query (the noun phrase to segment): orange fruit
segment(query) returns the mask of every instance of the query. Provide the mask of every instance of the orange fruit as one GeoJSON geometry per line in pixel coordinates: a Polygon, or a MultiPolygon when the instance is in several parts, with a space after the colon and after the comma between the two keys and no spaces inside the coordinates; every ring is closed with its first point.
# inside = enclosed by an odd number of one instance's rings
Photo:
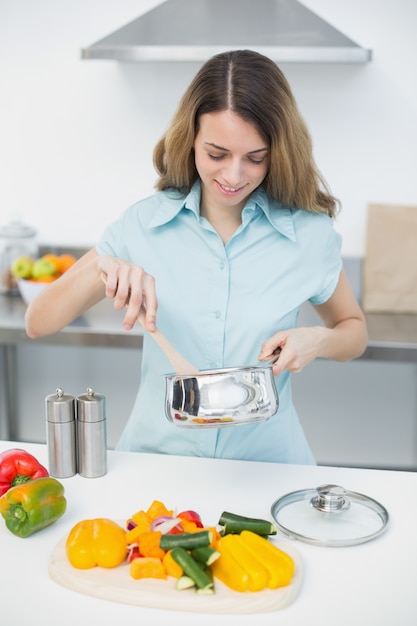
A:
{"type": "Polygon", "coordinates": [[[58,275],[56,274],[54,275],[44,275],[36,279],[34,279],[33,278],[34,282],[43,283],[50,283],[55,281],[58,277],[58,275]]]}
{"type": "Polygon", "coordinates": [[[63,254],[58,257],[58,264],[59,270],[62,274],[63,273],[69,269],[76,261],[77,259],[71,254],[63,254]]]}

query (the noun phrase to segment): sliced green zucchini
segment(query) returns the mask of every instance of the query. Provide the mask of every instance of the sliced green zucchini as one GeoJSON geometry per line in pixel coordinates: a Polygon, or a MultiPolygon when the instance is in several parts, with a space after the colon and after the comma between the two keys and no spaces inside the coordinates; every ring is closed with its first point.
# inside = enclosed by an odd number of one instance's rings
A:
{"type": "Polygon", "coordinates": [[[197,561],[205,565],[211,565],[216,559],[220,557],[220,552],[214,549],[209,546],[201,546],[203,547],[198,547],[191,550],[191,556],[197,561]]]}
{"type": "Polygon", "coordinates": [[[239,534],[244,530],[249,530],[259,535],[264,536],[273,535],[277,534],[277,529],[274,523],[270,521],[258,518],[253,518],[240,515],[225,511],[220,516],[218,524],[223,527],[220,531],[220,535],[233,534],[239,534]]]}
{"type": "Polygon", "coordinates": [[[196,562],[187,550],[182,547],[176,547],[171,549],[171,556],[183,570],[184,574],[193,580],[197,589],[205,589],[212,588],[214,585],[213,581],[204,570],[199,563],[196,562]]]}
{"type": "MultiPolygon", "coordinates": [[[[197,565],[203,570],[212,583],[212,587],[200,588],[196,588],[196,593],[206,595],[210,595],[215,593],[215,586],[214,575],[212,570],[210,566],[203,563],[197,560],[196,561],[197,565]]],[[[220,557],[220,552],[219,555],[220,557]]]]}
{"type": "Polygon", "coordinates": [[[160,541],[160,548],[164,550],[169,550],[177,547],[181,547],[190,550],[199,547],[209,546],[212,540],[212,532],[208,530],[205,530],[192,533],[186,532],[175,534],[162,534],[160,541]]]}
{"type": "Polygon", "coordinates": [[[182,575],[177,579],[175,587],[176,590],[183,590],[193,588],[195,587],[195,583],[193,579],[190,577],[186,575],[182,575]]]}

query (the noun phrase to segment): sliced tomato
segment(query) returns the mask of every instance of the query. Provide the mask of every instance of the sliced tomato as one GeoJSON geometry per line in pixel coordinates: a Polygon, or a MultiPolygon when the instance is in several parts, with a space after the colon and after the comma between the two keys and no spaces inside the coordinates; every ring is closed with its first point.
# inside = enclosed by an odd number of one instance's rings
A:
{"type": "Polygon", "coordinates": [[[170,531],[165,534],[169,535],[180,534],[184,532],[183,529],[180,524],[181,524],[180,522],[177,526],[173,527],[170,531]]]}
{"type": "Polygon", "coordinates": [[[132,519],[128,519],[126,523],[126,529],[127,531],[131,530],[137,526],[137,525],[132,519]]]}
{"type": "Polygon", "coordinates": [[[177,515],[178,518],[181,518],[193,523],[197,525],[196,526],[200,528],[204,528],[204,525],[199,514],[196,511],[192,510],[187,510],[179,513],[177,515]]]}
{"type": "Polygon", "coordinates": [[[130,563],[136,558],[138,558],[142,556],[139,550],[139,547],[135,544],[131,546],[130,547],[128,551],[127,558],[128,563],[130,563]]]}

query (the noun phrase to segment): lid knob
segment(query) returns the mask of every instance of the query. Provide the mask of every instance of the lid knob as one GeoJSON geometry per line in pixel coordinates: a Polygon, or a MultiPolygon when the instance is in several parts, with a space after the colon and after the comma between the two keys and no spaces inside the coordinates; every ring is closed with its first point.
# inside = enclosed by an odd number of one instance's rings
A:
{"type": "Polygon", "coordinates": [[[328,513],[331,512],[341,512],[347,510],[350,506],[350,502],[345,496],[346,492],[344,488],[340,486],[332,484],[325,484],[316,488],[317,495],[310,500],[311,505],[317,510],[328,513]]]}

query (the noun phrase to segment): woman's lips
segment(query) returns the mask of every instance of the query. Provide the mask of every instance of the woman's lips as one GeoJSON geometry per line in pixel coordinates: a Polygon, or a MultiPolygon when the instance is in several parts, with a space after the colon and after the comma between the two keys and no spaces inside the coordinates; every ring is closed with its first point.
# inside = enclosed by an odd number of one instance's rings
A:
{"type": "Polygon", "coordinates": [[[226,194],[229,195],[235,195],[241,192],[241,191],[244,187],[243,186],[239,187],[232,187],[224,185],[223,185],[217,181],[216,182],[216,183],[221,192],[226,194]]]}

